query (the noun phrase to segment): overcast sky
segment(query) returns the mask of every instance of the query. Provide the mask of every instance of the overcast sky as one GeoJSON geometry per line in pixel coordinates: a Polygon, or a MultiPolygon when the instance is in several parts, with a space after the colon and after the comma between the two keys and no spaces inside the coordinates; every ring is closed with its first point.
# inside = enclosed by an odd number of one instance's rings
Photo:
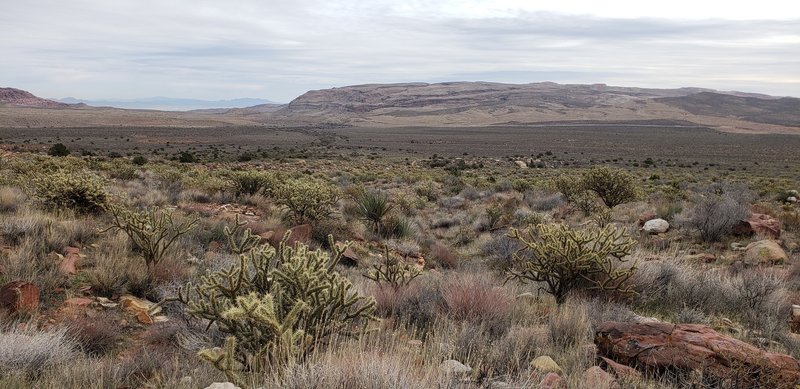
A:
{"type": "Polygon", "coordinates": [[[55,0],[0,0],[0,85],[22,88],[44,97],[73,97],[92,99],[162,96],[210,99],[257,97],[286,102],[308,90],[366,83],[463,81],[598,83],[627,86],[666,87],[694,86],[800,96],[800,2],[791,0],[727,1],[686,0],[642,1],[552,0],[548,1],[490,0],[241,0],[213,1],[191,0],[55,0]]]}

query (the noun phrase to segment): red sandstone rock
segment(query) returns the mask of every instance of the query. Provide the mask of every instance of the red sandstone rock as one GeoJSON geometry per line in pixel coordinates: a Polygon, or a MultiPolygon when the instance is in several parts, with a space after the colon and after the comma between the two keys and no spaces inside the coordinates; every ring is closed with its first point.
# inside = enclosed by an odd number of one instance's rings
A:
{"type": "Polygon", "coordinates": [[[64,274],[68,275],[72,275],[76,274],[77,270],[77,263],[80,258],[80,249],[76,247],[66,247],[65,250],[65,255],[61,260],[59,264],[59,270],[64,274]]]}
{"type": "Polygon", "coordinates": [[[4,285],[0,290],[0,304],[13,312],[33,310],[37,308],[39,303],[40,290],[34,285],[24,281],[14,281],[4,285]]]}
{"type": "Polygon", "coordinates": [[[800,362],[788,355],[768,352],[744,342],[718,333],[708,326],[696,324],[637,323],[606,322],[599,326],[595,339],[599,354],[619,363],[651,371],[679,370],[688,371],[701,371],[705,374],[723,379],[736,379],[746,387],[750,387],[756,383],[775,388],[793,388],[795,384],[800,383],[800,362]]]}
{"type": "Polygon", "coordinates": [[[733,229],[734,235],[741,236],[751,236],[755,234],[760,236],[767,237],[774,239],[778,239],[781,234],[781,226],[779,221],[771,216],[764,214],[754,213],[746,220],[740,221],[733,229]]]}

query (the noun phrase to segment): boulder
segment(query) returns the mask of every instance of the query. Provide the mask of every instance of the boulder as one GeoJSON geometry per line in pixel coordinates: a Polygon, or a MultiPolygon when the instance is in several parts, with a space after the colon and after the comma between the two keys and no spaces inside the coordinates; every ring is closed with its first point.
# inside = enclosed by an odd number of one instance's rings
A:
{"type": "Polygon", "coordinates": [[[655,212],[649,211],[642,213],[639,217],[637,221],[637,225],[640,227],[644,227],[645,223],[651,220],[656,219],[656,215],[655,212]]]}
{"type": "Polygon", "coordinates": [[[76,247],[66,247],[64,251],[64,255],[60,257],[59,269],[62,274],[68,275],[72,275],[76,274],[77,270],[77,263],[80,258],[80,249],[76,247]]]}
{"type": "Polygon", "coordinates": [[[541,373],[549,373],[551,372],[559,374],[563,372],[559,365],[549,356],[545,355],[535,358],[530,364],[533,369],[541,373]]]}
{"type": "Polygon", "coordinates": [[[781,232],[781,226],[778,220],[769,215],[757,213],[753,213],[747,220],[743,220],[733,226],[733,234],[737,236],[751,236],[755,235],[775,239],[779,239],[781,232]]]}
{"type": "Polygon", "coordinates": [[[565,389],[566,385],[558,373],[550,372],[545,375],[541,380],[539,384],[539,388],[544,389],[565,389]]]}
{"type": "Polygon", "coordinates": [[[629,366],[624,365],[616,362],[610,359],[605,357],[600,357],[606,365],[608,370],[613,372],[616,377],[621,380],[629,380],[633,381],[641,379],[642,375],[639,371],[629,366]]]}
{"type": "Polygon", "coordinates": [[[794,196],[790,196],[785,200],[789,203],[796,203],[798,202],[798,198],[794,196]]]}
{"type": "Polygon", "coordinates": [[[743,261],[748,265],[771,264],[780,264],[788,262],[788,256],[776,241],[770,240],[760,240],[762,241],[753,242],[746,246],[743,261]]]}
{"type": "Polygon", "coordinates": [[[528,166],[524,161],[518,160],[514,163],[520,168],[527,168],[528,166]]]}
{"type": "Polygon", "coordinates": [[[215,382],[204,388],[207,389],[240,389],[240,388],[232,383],[228,382],[215,382]]]}
{"type": "Polygon", "coordinates": [[[341,263],[348,266],[357,266],[360,260],[359,256],[356,253],[353,249],[352,246],[348,246],[344,252],[341,258],[341,263]]]}
{"type": "Polygon", "coordinates": [[[643,226],[642,230],[648,233],[653,234],[664,233],[669,229],[670,225],[666,220],[662,219],[653,219],[645,222],[643,226]]]}
{"type": "Polygon", "coordinates": [[[752,387],[757,383],[765,387],[782,388],[790,388],[800,382],[800,362],[788,355],[765,351],[740,340],[718,333],[708,326],[697,324],[650,323],[644,324],[617,322],[605,322],[599,326],[595,338],[600,355],[618,363],[639,368],[649,372],[680,371],[686,372],[701,371],[705,375],[742,383],[742,387],[752,387]]]}
{"type": "Polygon", "coordinates": [[[471,372],[472,369],[469,367],[456,360],[451,359],[443,361],[440,365],[439,369],[442,373],[447,374],[465,374],[471,372]]]}
{"type": "MultiPolygon", "coordinates": [[[[309,243],[312,231],[310,224],[303,224],[294,227],[288,230],[289,235],[286,241],[287,246],[293,246],[298,242],[305,244],[309,243]]],[[[273,230],[264,232],[259,234],[261,238],[262,243],[266,242],[276,248],[287,233],[287,229],[280,227],[273,230]]]]}
{"type": "Polygon", "coordinates": [[[0,305],[14,312],[35,310],[39,304],[40,291],[38,287],[31,283],[23,281],[13,281],[4,285],[0,289],[0,305]]]}
{"type": "Polygon", "coordinates": [[[592,366],[585,371],[582,378],[582,388],[603,389],[619,389],[620,385],[613,376],[598,366],[592,366]]]}
{"type": "Polygon", "coordinates": [[[131,313],[135,316],[140,323],[145,324],[152,324],[155,322],[160,322],[167,321],[166,316],[155,316],[162,311],[161,307],[150,301],[129,295],[125,295],[120,298],[120,305],[122,309],[131,313]]]}

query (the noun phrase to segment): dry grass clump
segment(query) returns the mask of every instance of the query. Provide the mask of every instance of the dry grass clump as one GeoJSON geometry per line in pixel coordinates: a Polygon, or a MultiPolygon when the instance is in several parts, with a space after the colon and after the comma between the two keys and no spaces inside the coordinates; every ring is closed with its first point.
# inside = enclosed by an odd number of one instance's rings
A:
{"type": "Polygon", "coordinates": [[[31,374],[43,371],[57,364],[68,362],[76,356],[76,343],[69,337],[66,329],[58,329],[41,331],[31,330],[21,330],[16,327],[11,327],[0,331],[0,370],[3,374],[16,373],[26,373],[31,374]]]}
{"type": "Polygon", "coordinates": [[[513,297],[496,282],[486,275],[470,274],[452,276],[442,284],[442,294],[445,304],[445,312],[451,319],[459,321],[467,321],[484,324],[491,333],[496,334],[505,333],[510,326],[510,318],[512,309],[513,297]]]}
{"type": "Polygon", "coordinates": [[[13,212],[19,209],[26,203],[27,197],[23,191],[18,188],[4,186],[0,188],[0,212],[13,212]]]}
{"type": "Polygon", "coordinates": [[[67,321],[66,324],[70,337],[78,344],[79,349],[91,356],[97,357],[105,355],[112,351],[123,338],[118,323],[115,322],[115,317],[111,314],[107,312],[103,312],[94,317],[77,317],[67,321]]]}

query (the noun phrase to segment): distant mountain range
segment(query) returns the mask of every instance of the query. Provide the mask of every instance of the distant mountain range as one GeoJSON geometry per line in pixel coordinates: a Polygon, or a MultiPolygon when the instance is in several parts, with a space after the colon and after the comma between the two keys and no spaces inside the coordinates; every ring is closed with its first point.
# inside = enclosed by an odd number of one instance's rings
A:
{"type": "Polygon", "coordinates": [[[267,104],[278,104],[267,99],[253,98],[241,98],[226,100],[206,100],[196,99],[163,97],[159,96],[150,98],[130,99],[86,100],[70,97],[59,99],[52,99],[55,101],[68,104],[84,104],[96,107],[110,107],[126,109],[142,109],[172,111],[188,111],[193,110],[241,108],[267,104]]]}
{"type": "Polygon", "coordinates": [[[598,124],[617,125],[652,123],[690,128],[700,126],[731,132],[800,134],[800,99],[696,88],[661,89],[611,86],[603,84],[558,84],[550,82],[523,84],[508,84],[484,82],[449,82],[436,84],[420,83],[357,85],[310,91],[285,104],[277,104],[261,99],[242,99],[211,101],[192,99],[155,98],[147,99],[104,101],[69,99],[57,101],[42,99],[20,89],[0,88],[0,127],[164,126],[236,126],[309,127],[352,126],[369,127],[457,127],[594,125],[598,124]]]}

